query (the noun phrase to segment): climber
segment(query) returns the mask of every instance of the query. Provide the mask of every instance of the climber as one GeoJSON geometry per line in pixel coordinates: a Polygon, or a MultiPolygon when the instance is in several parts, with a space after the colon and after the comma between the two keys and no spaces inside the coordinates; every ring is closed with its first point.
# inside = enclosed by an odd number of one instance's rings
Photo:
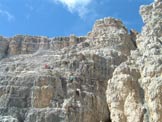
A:
{"type": "Polygon", "coordinates": [[[44,67],[46,69],[50,69],[49,65],[47,64],[45,64],[44,67]]]}
{"type": "Polygon", "coordinates": [[[80,89],[76,89],[75,93],[77,97],[78,96],[80,95],[80,89]]]}

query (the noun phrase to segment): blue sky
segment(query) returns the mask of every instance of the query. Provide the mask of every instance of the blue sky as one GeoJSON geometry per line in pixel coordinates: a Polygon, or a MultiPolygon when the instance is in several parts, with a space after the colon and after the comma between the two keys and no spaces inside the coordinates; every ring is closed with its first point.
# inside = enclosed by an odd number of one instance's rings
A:
{"type": "Polygon", "coordinates": [[[4,36],[9,37],[19,34],[30,35],[34,35],[39,36],[39,35],[51,37],[60,36],[69,36],[70,34],[74,34],[78,36],[85,35],[91,30],[96,19],[98,19],[111,16],[116,18],[121,19],[128,29],[134,28],[139,31],[141,30],[141,26],[143,25],[142,20],[139,14],[139,6],[144,4],[148,4],[154,1],[152,0],[0,0],[0,35],[4,36]]]}

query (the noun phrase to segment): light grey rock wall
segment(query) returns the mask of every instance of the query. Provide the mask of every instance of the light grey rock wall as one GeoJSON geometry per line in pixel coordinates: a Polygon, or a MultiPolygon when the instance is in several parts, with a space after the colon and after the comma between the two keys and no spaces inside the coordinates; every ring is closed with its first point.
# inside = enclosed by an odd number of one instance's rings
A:
{"type": "Polygon", "coordinates": [[[102,122],[111,121],[109,116],[110,112],[106,100],[107,79],[111,79],[114,69],[124,61],[126,61],[131,49],[135,49],[130,36],[121,21],[111,18],[104,18],[99,28],[96,23],[91,33],[91,34],[86,37],[75,37],[73,34],[69,37],[64,37],[49,39],[45,37],[15,36],[17,37],[10,38],[9,42],[8,57],[1,59],[0,70],[0,82],[1,86],[0,89],[1,93],[0,102],[1,107],[0,112],[2,116],[11,116],[21,122],[61,122],[97,122],[104,121],[102,122]],[[110,23],[114,24],[105,27],[104,23],[110,23]],[[39,44],[36,46],[33,44],[39,44]]]}
{"type": "Polygon", "coordinates": [[[17,35],[17,36],[10,38],[8,38],[0,37],[0,59],[2,59],[4,57],[16,55],[23,54],[32,54],[40,50],[48,50],[50,49],[55,50],[59,50],[65,47],[74,46],[78,44],[79,43],[83,42],[86,38],[87,37],[77,37],[74,35],[72,35],[68,37],[61,37],[51,38],[43,37],[33,36],[29,36],[17,35]]]}
{"type": "Polygon", "coordinates": [[[0,37],[0,121],[5,122],[135,122],[161,122],[162,118],[162,95],[161,91],[162,77],[162,51],[161,47],[162,41],[162,37],[161,33],[162,27],[161,16],[162,4],[161,0],[158,0],[151,5],[141,7],[140,11],[145,24],[141,33],[131,30],[130,35],[121,21],[113,18],[105,18],[96,21],[92,30],[86,37],[78,37],[74,36],[53,38],[26,36],[20,35],[10,38],[0,37]]]}
{"type": "Polygon", "coordinates": [[[110,110],[110,114],[112,122],[162,122],[162,96],[161,92],[162,84],[162,45],[161,41],[162,33],[162,1],[158,0],[153,3],[149,5],[141,7],[140,12],[144,21],[145,25],[142,30],[141,34],[138,34],[136,41],[137,48],[135,51],[131,51],[131,55],[128,58],[128,60],[115,69],[112,79],[108,80],[107,91],[107,102],[110,110]]]}

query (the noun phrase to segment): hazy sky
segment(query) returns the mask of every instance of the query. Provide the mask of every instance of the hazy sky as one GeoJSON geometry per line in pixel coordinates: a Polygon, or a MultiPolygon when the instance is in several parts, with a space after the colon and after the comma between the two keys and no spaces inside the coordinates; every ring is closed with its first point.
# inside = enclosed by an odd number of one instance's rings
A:
{"type": "Polygon", "coordinates": [[[69,36],[70,34],[81,35],[85,35],[91,30],[95,20],[100,18],[107,17],[111,16],[116,18],[121,19],[128,29],[134,28],[139,31],[141,30],[141,26],[143,25],[142,20],[139,14],[139,9],[140,5],[148,4],[154,1],[152,0],[0,0],[0,35],[7,36],[13,36],[18,34],[37,35],[41,35],[50,37],[57,36],[69,36]]]}

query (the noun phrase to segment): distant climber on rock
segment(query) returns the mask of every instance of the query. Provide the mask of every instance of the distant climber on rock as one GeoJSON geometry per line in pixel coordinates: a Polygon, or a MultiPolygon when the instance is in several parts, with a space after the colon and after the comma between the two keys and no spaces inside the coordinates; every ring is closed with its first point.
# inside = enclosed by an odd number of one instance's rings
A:
{"type": "Polygon", "coordinates": [[[50,69],[49,65],[47,64],[45,64],[44,67],[46,69],[50,69]]]}
{"type": "Polygon", "coordinates": [[[81,95],[80,94],[80,89],[76,89],[75,94],[77,96],[81,95]]]}

